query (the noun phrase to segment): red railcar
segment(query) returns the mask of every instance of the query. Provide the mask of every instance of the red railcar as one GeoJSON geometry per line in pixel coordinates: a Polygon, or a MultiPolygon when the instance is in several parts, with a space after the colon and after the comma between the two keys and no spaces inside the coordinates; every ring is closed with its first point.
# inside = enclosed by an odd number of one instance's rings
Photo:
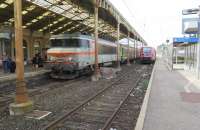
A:
{"type": "Polygon", "coordinates": [[[142,64],[143,63],[154,63],[156,59],[156,50],[152,47],[142,47],[139,52],[139,56],[140,54],[139,59],[142,64]]]}

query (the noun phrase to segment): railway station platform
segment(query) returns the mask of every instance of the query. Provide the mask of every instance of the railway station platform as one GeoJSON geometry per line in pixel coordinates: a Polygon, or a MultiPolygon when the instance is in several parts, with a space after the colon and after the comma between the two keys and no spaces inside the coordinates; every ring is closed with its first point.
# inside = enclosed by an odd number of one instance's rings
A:
{"type": "MultiPolygon", "coordinates": [[[[25,66],[25,78],[32,77],[39,75],[41,75],[49,72],[50,71],[46,70],[42,67],[43,68],[38,68],[37,70],[33,69],[33,67],[29,65],[27,66],[25,66]]],[[[2,69],[0,69],[0,82],[14,80],[16,79],[16,73],[4,73],[2,69]]]]}
{"type": "Polygon", "coordinates": [[[200,126],[199,121],[200,123],[200,81],[195,79],[194,75],[190,74],[183,70],[176,70],[170,71],[166,66],[164,60],[158,59],[155,65],[153,76],[150,82],[149,89],[147,92],[137,124],[134,130],[199,130],[200,126]]]}

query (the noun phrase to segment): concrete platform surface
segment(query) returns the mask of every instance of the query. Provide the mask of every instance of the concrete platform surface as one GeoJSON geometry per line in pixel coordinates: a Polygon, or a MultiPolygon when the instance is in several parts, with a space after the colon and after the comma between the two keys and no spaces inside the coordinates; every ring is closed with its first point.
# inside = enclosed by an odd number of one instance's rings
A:
{"type": "MultiPolygon", "coordinates": [[[[30,77],[34,77],[35,76],[44,74],[50,72],[50,70],[46,70],[43,68],[39,68],[36,70],[33,69],[32,66],[25,66],[25,76],[26,78],[30,77]]],[[[13,80],[16,79],[16,73],[4,73],[2,69],[0,69],[0,82],[5,81],[13,80]]]]}
{"type": "Polygon", "coordinates": [[[188,80],[190,79],[184,77],[183,74],[178,71],[169,71],[163,61],[158,59],[155,69],[155,73],[152,82],[152,87],[148,103],[145,119],[144,118],[143,130],[199,130],[200,128],[200,93],[199,89],[200,84],[194,83],[192,82],[198,82],[194,80],[188,80]]]}

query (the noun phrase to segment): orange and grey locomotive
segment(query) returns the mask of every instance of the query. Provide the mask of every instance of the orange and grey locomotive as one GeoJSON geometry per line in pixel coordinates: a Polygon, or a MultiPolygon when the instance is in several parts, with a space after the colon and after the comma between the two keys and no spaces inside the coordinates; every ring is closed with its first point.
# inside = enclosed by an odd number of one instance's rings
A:
{"type": "MultiPolygon", "coordinates": [[[[90,36],[77,34],[59,34],[61,35],[56,35],[52,36],[50,40],[51,44],[50,50],[49,48],[47,52],[48,59],[47,63],[47,67],[52,70],[51,72],[51,76],[52,78],[65,79],[70,79],[74,78],[78,76],[82,73],[86,73],[91,72],[95,63],[95,45],[94,38],[90,36]]],[[[98,42],[98,46],[99,50],[98,55],[98,63],[101,64],[107,63],[111,63],[117,60],[117,56],[116,52],[117,46],[114,42],[107,41],[99,38],[98,42]]]]}

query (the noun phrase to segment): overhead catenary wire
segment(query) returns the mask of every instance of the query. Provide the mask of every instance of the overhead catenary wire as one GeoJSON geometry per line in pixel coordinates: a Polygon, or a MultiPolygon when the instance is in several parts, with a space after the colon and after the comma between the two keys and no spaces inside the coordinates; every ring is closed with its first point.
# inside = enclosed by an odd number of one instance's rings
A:
{"type": "Polygon", "coordinates": [[[128,2],[127,4],[126,0],[121,0],[123,4],[124,4],[127,9],[127,10],[132,18],[133,18],[138,26],[142,26],[144,29],[145,31],[146,24],[145,23],[142,25],[137,23],[137,20],[134,13],[133,12],[130,8],[128,2]]]}
{"type": "Polygon", "coordinates": [[[125,5],[131,16],[131,18],[132,16],[135,20],[136,18],[132,11],[129,7],[127,3],[126,4],[126,0],[121,0],[124,5],[125,5]]]}

